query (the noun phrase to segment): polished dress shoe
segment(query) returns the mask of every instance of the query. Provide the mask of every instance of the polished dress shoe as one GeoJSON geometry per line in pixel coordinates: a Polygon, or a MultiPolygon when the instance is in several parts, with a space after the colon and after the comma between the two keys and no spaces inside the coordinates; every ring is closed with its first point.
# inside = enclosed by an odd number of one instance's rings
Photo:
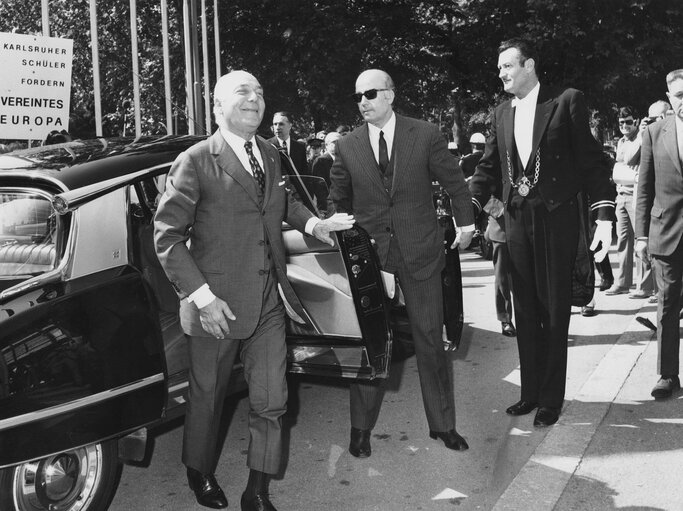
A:
{"type": "Polygon", "coordinates": [[[584,317],[591,317],[596,315],[595,309],[593,305],[587,305],[581,307],[581,315],[584,317]]]}
{"type": "Polygon", "coordinates": [[[368,458],[371,454],[371,449],[370,440],[371,430],[360,429],[352,427],[350,437],[349,451],[354,457],[361,458],[368,458]]]}
{"type": "Polygon", "coordinates": [[[612,287],[613,283],[614,283],[613,280],[602,280],[599,286],[599,290],[601,291],[605,291],[612,287]]]}
{"type": "Polygon", "coordinates": [[[258,493],[250,495],[244,492],[241,498],[241,511],[277,511],[276,509],[270,501],[266,493],[258,493]]]}
{"type": "Polygon", "coordinates": [[[198,503],[203,506],[216,509],[228,508],[228,502],[226,497],[217,482],[213,474],[204,474],[187,466],[187,475],[189,486],[194,492],[198,503]]]}
{"type": "Polygon", "coordinates": [[[516,416],[525,415],[531,412],[537,407],[537,403],[521,400],[506,409],[506,413],[509,415],[516,416]]]}
{"type": "Polygon", "coordinates": [[[511,322],[501,322],[501,327],[502,335],[509,337],[513,337],[516,336],[516,330],[514,326],[511,322]]]}
{"type": "Polygon", "coordinates": [[[560,409],[549,407],[539,407],[533,422],[534,426],[540,427],[544,427],[549,426],[554,424],[558,421],[560,413],[560,409]]]}
{"type": "Polygon", "coordinates": [[[662,376],[657,383],[650,394],[656,399],[663,399],[670,398],[675,390],[680,389],[680,382],[678,376],[662,376]]]}
{"type": "Polygon", "coordinates": [[[437,432],[430,430],[429,434],[430,438],[435,439],[441,439],[444,443],[447,448],[460,451],[470,449],[467,443],[463,437],[459,435],[455,429],[450,430],[445,432],[437,432]]]}

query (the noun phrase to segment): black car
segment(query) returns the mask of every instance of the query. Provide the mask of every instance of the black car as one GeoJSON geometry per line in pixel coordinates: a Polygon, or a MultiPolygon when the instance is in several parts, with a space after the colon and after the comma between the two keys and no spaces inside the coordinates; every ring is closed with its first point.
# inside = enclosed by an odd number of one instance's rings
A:
{"type": "MultiPolygon", "coordinates": [[[[177,155],[202,138],[183,136],[151,139],[96,139],[30,149],[0,156],[0,510],[28,510],[80,511],[105,509],[115,493],[120,462],[143,459],[148,429],[183,414],[187,385],[187,353],[178,315],[179,302],[156,257],[153,245],[153,215],[169,168],[177,155]]],[[[297,373],[360,379],[386,378],[394,340],[408,340],[404,309],[397,298],[387,299],[371,237],[359,226],[338,234],[335,248],[283,225],[283,234],[287,250],[288,276],[310,319],[305,325],[289,321],[287,327],[289,371],[297,373]]],[[[311,210],[317,213],[312,186],[292,170],[289,184],[311,210]]],[[[245,388],[239,368],[234,372],[233,391],[245,388]]],[[[284,155],[282,164],[289,168],[291,163],[284,155]]]]}

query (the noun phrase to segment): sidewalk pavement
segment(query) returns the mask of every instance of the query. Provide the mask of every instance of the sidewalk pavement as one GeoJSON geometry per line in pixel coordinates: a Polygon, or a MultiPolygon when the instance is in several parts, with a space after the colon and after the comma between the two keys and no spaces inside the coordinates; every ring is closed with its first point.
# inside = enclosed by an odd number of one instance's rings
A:
{"type": "Polygon", "coordinates": [[[494,506],[494,511],[513,510],[565,511],[574,510],[662,510],[671,511],[683,509],[683,492],[680,486],[680,470],[683,466],[683,394],[679,391],[670,400],[656,401],[649,395],[657,379],[657,347],[656,334],[636,321],[636,316],[644,316],[656,324],[656,306],[642,299],[642,306],[637,312],[624,318],[628,325],[575,395],[565,406],[559,422],[552,428],[494,506]]]}

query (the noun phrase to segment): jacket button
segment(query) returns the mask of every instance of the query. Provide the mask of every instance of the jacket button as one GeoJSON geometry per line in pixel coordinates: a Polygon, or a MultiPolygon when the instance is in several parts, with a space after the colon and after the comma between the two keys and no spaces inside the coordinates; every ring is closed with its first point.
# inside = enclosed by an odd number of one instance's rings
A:
{"type": "Polygon", "coordinates": [[[390,231],[391,233],[391,229],[390,227],[386,227],[385,231],[389,233],[390,231]]]}
{"type": "Polygon", "coordinates": [[[259,246],[264,246],[265,244],[264,240],[259,240],[258,243],[259,246]]]}
{"type": "Polygon", "coordinates": [[[392,207],[393,207],[394,203],[393,204],[393,200],[390,200],[389,202],[389,206],[392,207]]]}
{"type": "Polygon", "coordinates": [[[555,182],[557,181],[557,178],[556,177],[552,177],[552,181],[555,182]]]}

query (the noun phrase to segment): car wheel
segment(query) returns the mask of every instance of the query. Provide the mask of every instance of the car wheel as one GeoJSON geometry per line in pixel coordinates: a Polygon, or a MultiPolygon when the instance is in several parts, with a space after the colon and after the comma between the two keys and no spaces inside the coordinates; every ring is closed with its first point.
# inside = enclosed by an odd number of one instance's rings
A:
{"type": "Polygon", "coordinates": [[[105,443],[95,444],[50,456],[5,469],[0,472],[0,509],[16,511],[99,511],[107,508],[118,484],[120,472],[116,441],[110,441],[105,443]]]}

